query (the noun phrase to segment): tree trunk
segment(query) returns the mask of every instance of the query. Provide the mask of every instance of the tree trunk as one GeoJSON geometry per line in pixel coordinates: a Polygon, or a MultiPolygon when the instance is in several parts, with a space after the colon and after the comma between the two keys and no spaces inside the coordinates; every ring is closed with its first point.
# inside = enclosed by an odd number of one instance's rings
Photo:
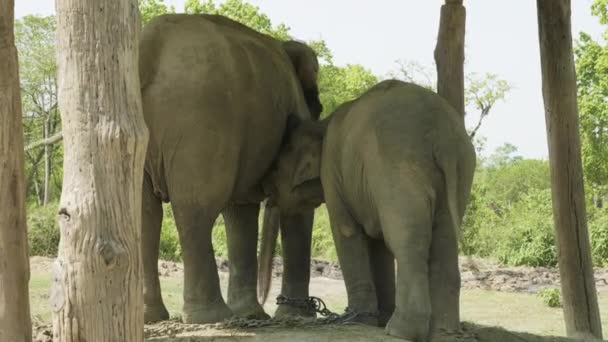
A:
{"type": "Polygon", "coordinates": [[[543,92],[552,184],[553,212],[556,233],[562,292],[564,301],[564,316],[568,336],[591,336],[602,337],[602,332],[593,273],[586,216],[577,107],[576,77],[573,59],[570,16],[570,0],[537,0],[538,20],[543,92]]]}
{"type": "Polygon", "coordinates": [[[445,98],[464,118],[464,71],[463,67],[464,61],[464,51],[465,31],[466,11],[463,5],[463,0],[445,0],[445,4],[441,8],[441,13],[437,44],[434,54],[437,71],[437,90],[438,94],[445,98]]]}
{"type": "Polygon", "coordinates": [[[61,231],[61,239],[57,258],[53,266],[53,281],[50,300],[53,311],[53,327],[54,341],[143,341],[143,295],[140,241],[143,167],[148,137],[148,133],[142,114],[138,70],[138,38],[140,25],[137,0],[56,0],[59,109],[62,116],[64,141],[64,178],[58,218],[61,231]]]}
{"type": "MultiPolygon", "coordinates": [[[[43,201],[43,205],[47,205],[49,198],[50,175],[51,173],[51,146],[47,144],[44,147],[44,188],[43,201]]],[[[46,140],[49,136],[49,124],[50,116],[47,116],[43,124],[44,128],[44,139],[46,140]]]]}
{"type": "Polygon", "coordinates": [[[29,298],[29,267],[25,205],[24,161],[22,116],[17,54],[14,39],[14,0],[0,0],[0,193],[0,341],[21,342],[30,342],[32,338],[29,298]]]}

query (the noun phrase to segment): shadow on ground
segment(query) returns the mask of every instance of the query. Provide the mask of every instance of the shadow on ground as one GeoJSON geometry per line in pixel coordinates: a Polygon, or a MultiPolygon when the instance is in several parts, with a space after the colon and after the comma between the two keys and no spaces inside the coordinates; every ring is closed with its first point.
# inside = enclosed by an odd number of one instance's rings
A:
{"type": "MultiPolygon", "coordinates": [[[[337,342],[368,341],[372,342],[381,341],[398,341],[403,342],[404,340],[395,338],[385,335],[383,329],[356,324],[333,325],[291,328],[266,328],[239,330],[220,330],[200,325],[198,329],[185,328],[190,331],[180,331],[182,324],[173,322],[167,332],[167,336],[148,337],[145,341],[152,342],[221,342],[225,341],[244,342],[254,341],[275,342],[283,341],[296,342],[319,342],[326,341],[337,342]]],[[[432,342],[446,342],[450,341],[461,342],[557,342],[580,341],[561,337],[541,336],[524,333],[508,331],[502,328],[483,326],[463,322],[461,332],[456,334],[442,334],[433,338],[432,342]]],[[[167,324],[163,322],[160,326],[167,324]]]]}

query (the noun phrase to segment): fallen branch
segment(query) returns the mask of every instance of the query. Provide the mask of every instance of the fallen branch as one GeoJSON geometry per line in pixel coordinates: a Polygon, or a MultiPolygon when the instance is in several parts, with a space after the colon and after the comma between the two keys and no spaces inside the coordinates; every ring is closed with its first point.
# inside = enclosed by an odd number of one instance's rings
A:
{"type": "Polygon", "coordinates": [[[48,138],[34,142],[28,145],[24,148],[24,151],[28,151],[35,148],[47,145],[51,145],[56,143],[62,140],[63,137],[61,132],[58,133],[48,138]]]}

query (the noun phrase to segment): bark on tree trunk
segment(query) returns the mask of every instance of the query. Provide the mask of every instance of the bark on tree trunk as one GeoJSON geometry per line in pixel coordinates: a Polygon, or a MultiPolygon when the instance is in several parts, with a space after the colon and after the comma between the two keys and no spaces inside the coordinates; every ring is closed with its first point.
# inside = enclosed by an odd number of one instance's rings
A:
{"type": "Polygon", "coordinates": [[[140,238],[143,167],[148,137],[148,133],[142,114],[138,70],[138,38],[140,25],[137,0],[56,0],[59,104],[63,124],[64,146],[64,178],[59,211],[61,238],[58,255],[53,267],[53,281],[51,293],[54,341],[143,341],[143,295],[140,238]]]}
{"type": "Polygon", "coordinates": [[[29,267],[25,205],[24,162],[22,116],[17,52],[14,42],[14,0],[0,0],[0,62],[0,111],[0,341],[21,342],[30,342],[32,338],[28,287],[29,281],[29,267]]]}
{"type": "Polygon", "coordinates": [[[464,60],[464,51],[465,31],[466,11],[463,5],[463,0],[445,0],[445,4],[441,8],[441,13],[437,44],[435,49],[434,56],[436,62],[437,74],[437,90],[438,94],[445,98],[464,118],[464,72],[463,68],[464,60]]]}
{"type": "Polygon", "coordinates": [[[538,21],[544,103],[552,184],[553,212],[557,242],[562,291],[564,302],[563,310],[568,336],[588,336],[593,335],[601,339],[602,331],[595,286],[586,217],[577,108],[576,78],[573,58],[570,17],[571,13],[570,0],[537,0],[538,21]]]}
{"type": "MultiPolygon", "coordinates": [[[[47,144],[48,145],[44,145],[44,166],[45,170],[44,175],[44,190],[43,205],[47,205],[49,198],[49,192],[51,168],[51,149],[50,151],[51,146],[47,144]]],[[[49,122],[50,116],[47,116],[44,122],[44,139],[47,139],[49,135],[49,122]]]]}

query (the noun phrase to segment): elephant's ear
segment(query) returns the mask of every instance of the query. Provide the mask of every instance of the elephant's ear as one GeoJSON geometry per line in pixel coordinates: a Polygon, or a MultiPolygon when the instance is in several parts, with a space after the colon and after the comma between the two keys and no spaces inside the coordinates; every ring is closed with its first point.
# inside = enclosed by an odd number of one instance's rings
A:
{"type": "Polygon", "coordinates": [[[318,63],[316,55],[310,47],[303,43],[294,40],[284,42],[283,46],[293,65],[297,75],[304,89],[309,89],[316,87],[318,68],[318,63]]]}
{"type": "Polygon", "coordinates": [[[319,67],[317,56],[313,49],[301,42],[291,40],[283,43],[283,48],[289,57],[294,68],[304,94],[305,99],[309,108],[311,115],[314,120],[318,120],[323,108],[319,99],[319,92],[317,84],[319,67]]]}
{"type": "Polygon", "coordinates": [[[299,186],[309,181],[314,180],[320,178],[320,158],[312,153],[303,153],[298,160],[295,167],[292,180],[292,188],[299,186]]]}

